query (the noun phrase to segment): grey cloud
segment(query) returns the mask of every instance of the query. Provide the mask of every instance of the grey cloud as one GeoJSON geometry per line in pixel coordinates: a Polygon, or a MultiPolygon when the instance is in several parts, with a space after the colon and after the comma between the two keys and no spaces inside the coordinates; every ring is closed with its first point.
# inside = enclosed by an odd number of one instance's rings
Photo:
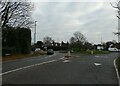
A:
{"type": "Polygon", "coordinates": [[[84,33],[84,34],[90,42],[100,43],[99,42],[101,41],[97,38],[99,38],[99,35],[101,35],[104,37],[104,41],[111,39],[111,40],[116,39],[112,32],[113,32],[115,28],[116,31],[117,20],[115,17],[115,11],[109,5],[111,4],[105,3],[98,3],[84,2],[86,3],[81,2],[77,3],[73,2],[67,3],[50,2],[48,3],[37,3],[36,6],[37,7],[35,11],[34,9],[33,17],[36,21],[37,19],[37,40],[42,40],[44,36],[49,36],[53,37],[53,39],[61,41],[69,41],[69,39],[73,34],[75,31],[79,31],[84,33]]]}

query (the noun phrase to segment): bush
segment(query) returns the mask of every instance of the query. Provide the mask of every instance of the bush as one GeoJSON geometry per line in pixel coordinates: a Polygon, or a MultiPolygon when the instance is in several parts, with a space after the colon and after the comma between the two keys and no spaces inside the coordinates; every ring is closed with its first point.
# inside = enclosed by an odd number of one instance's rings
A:
{"type": "Polygon", "coordinates": [[[79,48],[72,48],[73,51],[78,52],[82,50],[79,48]]]}
{"type": "Polygon", "coordinates": [[[30,53],[31,49],[31,30],[27,28],[21,28],[17,27],[19,28],[8,27],[7,28],[3,28],[2,31],[2,40],[3,52],[4,50],[3,55],[9,51],[10,52],[12,52],[12,54],[18,53],[22,53],[25,54],[30,53]],[[7,49],[3,49],[6,48],[7,47],[7,49]]]}
{"type": "Polygon", "coordinates": [[[30,29],[24,28],[19,28],[17,29],[16,30],[16,31],[18,35],[17,36],[18,40],[17,38],[18,42],[18,46],[21,52],[21,53],[25,54],[30,53],[31,49],[31,33],[30,29]]]}

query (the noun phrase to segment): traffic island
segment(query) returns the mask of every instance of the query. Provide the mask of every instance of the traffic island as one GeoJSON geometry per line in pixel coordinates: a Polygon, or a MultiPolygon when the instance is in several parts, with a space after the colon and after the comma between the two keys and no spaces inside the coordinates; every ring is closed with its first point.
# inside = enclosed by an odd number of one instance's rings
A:
{"type": "Polygon", "coordinates": [[[78,56],[72,55],[68,56],[70,55],[66,55],[65,54],[64,59],[70,59],[75,57],[79,57],[78,56]]]}
{"type": "Polygon", "coordinates": [[[71,58],[73,56],[66,55],[61,59],[66,60],[67,60],[71,58]]]}
{"type": "Polygon", "coordinates": [[[70,58],[71,56],[66,55],[65,58],[70,58]]]}

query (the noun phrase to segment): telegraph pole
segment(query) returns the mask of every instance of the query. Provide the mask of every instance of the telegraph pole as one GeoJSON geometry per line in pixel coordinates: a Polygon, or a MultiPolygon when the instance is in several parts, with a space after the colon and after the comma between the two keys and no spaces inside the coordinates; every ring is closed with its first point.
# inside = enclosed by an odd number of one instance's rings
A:
{"type": "Polygon", "coordinates": [[[36,22],[38,21],[35,21],[35,26],[34,37],[34,45],[36,42],[36,22]]]}
{"type": "MultiPolygon", "coordinates": [[[[120,46],[120,19],[118,19],[118,50],[120,46]]],[[[118,56],[120,59],[120,52],[118,52],[118,56]]]]}
{"type": "Polygon", "coordinates": [[[101,45],[103,43],[102,40],[102,36],[101,39],[101,45]]]}

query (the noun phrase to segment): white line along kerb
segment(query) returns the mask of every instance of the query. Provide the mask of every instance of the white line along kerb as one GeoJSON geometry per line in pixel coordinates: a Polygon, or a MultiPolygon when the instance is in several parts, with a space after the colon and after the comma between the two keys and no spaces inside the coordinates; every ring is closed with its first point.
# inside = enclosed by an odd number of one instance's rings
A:
{"type": "Polygon", "coordinates": [[[114,59],[114,65],[116,72],[118,80],[118,82],[119,86],[120,86],[120,79],[118,71],[116,64],[116,59],[114,59]]]}
{"type": "Polygon", "coordinates": [[[0,75],[3,75],[13,72],[24,69],[32,67],[37,66],[44,64],[50,63],[58,60],[52,60],[50,61],[44,62],[37,64],[35,64],[23,67],[19,68],[9,71],[2,73],[0,75]]]}

